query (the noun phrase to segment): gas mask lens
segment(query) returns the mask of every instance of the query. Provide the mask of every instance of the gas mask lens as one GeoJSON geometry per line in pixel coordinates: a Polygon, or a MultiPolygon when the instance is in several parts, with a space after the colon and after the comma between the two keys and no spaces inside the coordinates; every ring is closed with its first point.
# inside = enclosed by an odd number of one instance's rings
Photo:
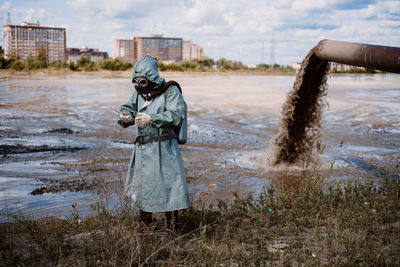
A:
{"type": "Polygon", "coordinates": [[[149,83],[147,79],[143,78],[136,78],[135,81],[135,83],[139,86],[143,88],[147,87],[148,83],[149,83]]]}

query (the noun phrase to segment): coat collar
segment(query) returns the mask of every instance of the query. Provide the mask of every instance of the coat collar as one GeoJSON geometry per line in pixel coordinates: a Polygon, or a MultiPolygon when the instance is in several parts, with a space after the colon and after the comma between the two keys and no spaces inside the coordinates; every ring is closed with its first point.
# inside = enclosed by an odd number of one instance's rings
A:
{"type": "Polygon", "coordinates": [[[146,102],[140,94],[139,93],[138,100],[138,108],[139,106],[138,112],[140,112],[146,108],[147,107],[154,102],[154,98],[150,101],[152,102],[146,102]]]}
{"type": "Polygon", "coordinates": [[[140,109],[141,110],[145,108],[150,105],[153,101],[154,99],[149,100],[151,101],[145,101],[140,109]]]}

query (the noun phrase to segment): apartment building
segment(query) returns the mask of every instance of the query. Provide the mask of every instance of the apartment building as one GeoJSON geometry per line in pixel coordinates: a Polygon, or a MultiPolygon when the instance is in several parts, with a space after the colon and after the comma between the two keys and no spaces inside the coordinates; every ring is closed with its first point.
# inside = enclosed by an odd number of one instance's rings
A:
{"type": "Polygon", "coordinates": [[[136,62],[134,58],[134,40],[132,39],[116,39],[114,40],[113,41],[113,57],[115,58],[119,58],[124,61],[133,63],[136,62]]]}
{"type": "Polygon", "coordinates": [[[66,28],[50,27],[41,27],[39,22],[35,23],[29,23],[25,22],[20,25],[6,25],[3,27],[4,31],[5,56],[9,57],[12,54],[18,55],[23,62],[30,56],[37,56],[40,48],[44,48],[49,62],[56,61],[62,61],[66,60],[66,28]]]}
{"type": "Polygon", "coordinates": [[[341,63],[331,62],[330,70],[333,71],[339,71],[337,72],[344,71],[344,72],[347,71],[358,70],[365,69],[362,67],[356,66],[344,64],[341,63]]]}
{"type": "MultiPolygon", "coordinates": [[[[337,71],[339,72],[344,71],[359,70],[364,69],[361,67],[350,65],[339,63],[334,62],[330,62],[330,70],[333,71],[337,71]]],[[[287,65],[297,71],[301,68],[301,63],[297,62],[295,63],[289,63],[289,65],[287,65]]]]}
{"type": "Polygon", "coordinates": [[[74,62],[72,63],[77,63],[78,59],[82,57],[82,56],[88,58],[91,62],[95,62],[99,60],[107,59],[108,57],[108,53],[106,52],[102,52],[97,49],[88,48],[87,46],[84,46],[80,48],[67,48],[67,62],[69,63],[74,62]]]}
{"type": "Polygon", "coordinates": [[[178,62],[182,60],[182,45],[183,41],[182,38],[167,38],[160,35],[154,35],[150,37],[133,37],[134,45],[134,58],[135,62],[143,56],[146,55],[150,55],[157,58],[162,61],[166,63],[178,62]]]}
{"type": "Polygon", "coordinates": [[[153,35],[149,37],[135,37],[131,39],[117,39],[113,40],[113,57],[122,59],[122,60],[134,63],[144,55],[150,55],[157,58],[165,63],[179,62],[184,59],[191,60],[200,58],[204,55],[202,47],[189,41],[185,41],[181,38],[176,38],[164,37],[161,35],[153,35]]]}
{"type": "Polygon", "coordinates": [[[203,48],[199,45],[191,42],[192,41],[183,41],[182,58],[184,60],[189,60],[199,59],[204,56],[203,52],[203,48]]]}
{"type": "Polygon", "coordinates": [[[204,56],[203,48],[199,45],[189,41],[185,41],[181,38],[164,37],[161,35],[153,35],[149,37],[134,37],[131,39],[117,39],[113,40],[113,46],[114,58],[119,58],[125,61],[132,62],[134,65],[138,59],[145,55],[150,55],[168,64],[169,63],[178,62],[184,60],[188,60],[199,59],[204,56]]]}

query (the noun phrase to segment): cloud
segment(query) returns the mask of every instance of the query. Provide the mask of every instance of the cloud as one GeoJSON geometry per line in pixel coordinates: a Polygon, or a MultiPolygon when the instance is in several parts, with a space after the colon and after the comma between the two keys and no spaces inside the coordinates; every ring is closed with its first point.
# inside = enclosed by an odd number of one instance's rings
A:
{"type": "Polygon", "coordinates": [[[30,22],[36,21],[40,21],[42,19],[47,19],[50,15],[44,8],[40,8],[36,10],[37,9],[29,8],[26,12],[25,19],[23,20],[30,22]]]}
{"type": "Polygon", "coordinates": [[[177,1],[170,1],[167,3],[161,0],[115,0],[111,1],[107,0],[75,0],[68,3],[74,10],[92,14],[99,18],[128,18],[132,16],[139,17],[145,17],[150,13],[156,11],[160,7],[167,5],[177,1]]]}
{"type": "Polygon", "coordinates": [[[399,29],[400,17],[400,1],[370,0],[285,0],[275,1],[255,0],[251,1],[219,0],[174,0],[170,1],[158,0],[70,0],[57,9],[51,0],[41,0],[50,3],[41,11],[26,3],[34,0],[26,0],[24,5],[13,7],[13,20],[17,9],[23,13],[22,18],[40,19],[51,25],[67,25],[67,47],[81,46],[83,40],[91,47],[112,53],[112,38],[131,38],[135,36],[148,36],[152,34],[162,34],[168,37],[178,37],[198,43],[204,48],[205,54],[215,59],[223,57],[248,63],[261,63],[261,43],[264,42],[264,63],[269,63],[270,45],[273,38],[275,46],[275,63],[286,64],[293,61],[301,61],[308,51],[322,39],[328,39],[396,46],[400,43],[399,29]],[[46,12],[55,15],[44,18],[46,12]]]}
{"type": "Polygon", "coordinates": [[[370,4],[373,4],[377,1],[365,0],[332,0],[328,1],[322,0],[294,0],[291,4],[291,8],[298,11],[307,12],[311,12],[315,11],[322,12],[328,12],[334,10],[351,10],[364,8],[370,4]]]}
{"type": "Polygon", "coordinates": [[[12,5],[10,2],[4,2],[3,5],[0,6],[0,11],[9,11],[11,9],[12,5]]]}
{"type": "Polygon", "coordinates": [[[192,6],[185,9],[183,13],[182,20],[188,25],[196,26],[213,25],[217,25],[221,26],[225,25],[229,25],[229,21],[224,18],[224,13],[230,13],[226,5],[223,1],[213,1],[205,0],[203,1],[195,1],[192,6]]]}
{"type": "Polygon", "coordinates": [[[81,30],[83,31],[81,32],[87,33],[91,31],[91,27],[87,25],[83,25],[85,26],[82,26],[81,30]]]}

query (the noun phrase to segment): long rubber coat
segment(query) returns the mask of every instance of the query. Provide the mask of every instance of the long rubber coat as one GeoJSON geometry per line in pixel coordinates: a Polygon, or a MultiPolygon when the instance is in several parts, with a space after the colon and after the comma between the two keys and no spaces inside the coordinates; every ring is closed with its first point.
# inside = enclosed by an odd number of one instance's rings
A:
{"type": "MultiPolygon", "coordinates": [[[[149,212],[164,212],[188,208],[190,205],[185,173],[179,147],[176,139],[172,139],[164,141],[141,144],[136,144],[131,158],[130,165],[125,184],[125,192],[131,199],[133,204],[137,209],[149,212]]],[[[129,114],[135,119],[136,111],[149,114],[151,118],[151,123],[143,127],[138,127],[138,135],[143,136],[158,136],[173,133],[173,126],[179,125],[184,115],[184,103],[183,98],[179,90],[176,86],[171,86],[166,101],[163,94],[154,98],[150,105],[144,106],[144,99],[135,92],[127,103],[121,106],[121,110],[129,114]]],[[[134,69],[133,78],[140,77],[144,77],[160,85],[164,84],[165,80],[159,77],[157,62],[153,57],[146,56],[137,62],[134,69]]],[[[134,123],[124,123],[120,120],[117,122],[124,128],[133,125],[134,123]]]]}

